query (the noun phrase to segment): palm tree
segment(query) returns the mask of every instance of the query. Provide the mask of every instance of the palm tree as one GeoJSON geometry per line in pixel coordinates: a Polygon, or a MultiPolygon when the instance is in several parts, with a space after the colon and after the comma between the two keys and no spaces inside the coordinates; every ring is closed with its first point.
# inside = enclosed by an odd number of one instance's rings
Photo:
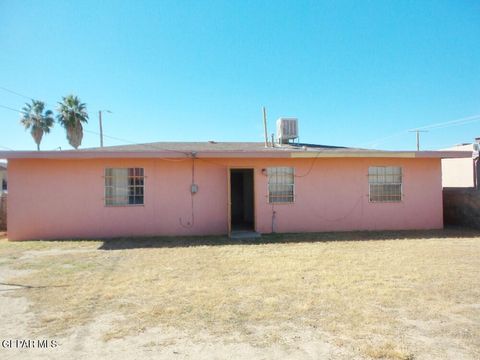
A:
{"type": "Polygon", "coordinates": [[[82,123],[88,123],[88,115],[85,103],[82,103],[78,97],[73,95],[69,95],[62,98],[62,102],[59,102],[57,120],[65,129],[67,134],[67,138],[71,146],[72,146],[76,149],[80,146],[83,138],[83,128],[82,123]]]}
{"type": "Polygon", "coordinates": [[[41,101],[33,100],[33,98],[31,103],[26,103],[22,110],[23,115],[20,121],[27,131],[29,129],[34,140],[37,145],[37,150],[40,151],[40,144],[42,140],[44,134],[49,133],[54,124],[54,120],[53,113],[50,109],[45,111],[45,104],[41,101]]]}

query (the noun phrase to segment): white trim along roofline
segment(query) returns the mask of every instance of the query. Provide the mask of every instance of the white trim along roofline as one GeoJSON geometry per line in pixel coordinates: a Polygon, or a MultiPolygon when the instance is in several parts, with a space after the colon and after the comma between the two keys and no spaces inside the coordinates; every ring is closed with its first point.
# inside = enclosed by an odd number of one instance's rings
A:
{"type": "Polygon", "coordinates": [[[207,151],[201,151],[197,152],[187,151],[153,150],[141,151],[83,150],[51,151],[0,151],[0,159],[90,159],[113,158],[188,158],[193,156],[197,158],[472,158],[472,151],[394,151],[354,149],[345,151],[340,149],[333,150],[326,150],[290,151],[286,150],[280,151],[276,151],[276,149],[266,149],[261,151],[243,151],[239,150],[207,151]]]}

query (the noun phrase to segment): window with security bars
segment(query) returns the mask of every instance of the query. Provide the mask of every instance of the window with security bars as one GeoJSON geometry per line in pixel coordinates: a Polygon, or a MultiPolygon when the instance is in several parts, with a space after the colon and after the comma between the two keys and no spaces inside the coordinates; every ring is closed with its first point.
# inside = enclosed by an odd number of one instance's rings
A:
{"type": "Polygon", "coordinates": [[[294,168],[290,167],[273,167],[267,169],[268,181],[269,199],[269,203],[292,203],[294,200],[294,168]]]}
{"type": "Polygon", "coordinates": [[[393,166],[375,166],[369,168],[368,176],[369,180],[369,200],[372,202],[400,202],[402,199],[402,168],[393,166]]]}
{"type": "Polygon", "coordinates": [[[117,206],[140,205],[144,204],[144,168],[105,168],[105,206],[117,206]]]}

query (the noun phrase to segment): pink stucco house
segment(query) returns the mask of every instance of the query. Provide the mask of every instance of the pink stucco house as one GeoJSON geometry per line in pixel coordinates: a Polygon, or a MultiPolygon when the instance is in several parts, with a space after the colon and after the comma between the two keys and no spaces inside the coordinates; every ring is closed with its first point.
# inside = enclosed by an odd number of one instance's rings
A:
{"type": "Polygon", "coordinates": [[[63,151],[0,151],[0,158],[7,158],[9,171],[8,236],[10,240],[41,239],[58,239],[164,235],[219,235],[242,230],[262,233],[281,232],[316,232],[329,231],[443,228],[441,158],[471,157],[471,152],[447,151],[383,151],[289,143],[266,146],[262,143],[197,142],[193,143],[164,142],[158,143],[63,151]]]}

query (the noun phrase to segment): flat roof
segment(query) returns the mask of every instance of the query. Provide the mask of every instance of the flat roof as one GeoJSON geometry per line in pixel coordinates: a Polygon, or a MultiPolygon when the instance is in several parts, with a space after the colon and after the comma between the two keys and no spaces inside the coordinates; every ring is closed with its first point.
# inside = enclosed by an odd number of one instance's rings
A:
{"type": "Polygon", "coordinates": [[[273,147],[265,147],[264,142],[221,142],[209,141],[207,142],[161,142],[103,147],[104,148],[90,148],[74,150],[39,151],[0,151],[0,158],[13,159],[79,159],[102,158],[181,158],[194,156],[200,158],[315,158],[319,157],[326,158],[350,157],[405,158],[468,158],[472,156],[472,151],[394,151],[367,149],[337,146],[298,143],[292,144],[277,144],[273,147]]]}

